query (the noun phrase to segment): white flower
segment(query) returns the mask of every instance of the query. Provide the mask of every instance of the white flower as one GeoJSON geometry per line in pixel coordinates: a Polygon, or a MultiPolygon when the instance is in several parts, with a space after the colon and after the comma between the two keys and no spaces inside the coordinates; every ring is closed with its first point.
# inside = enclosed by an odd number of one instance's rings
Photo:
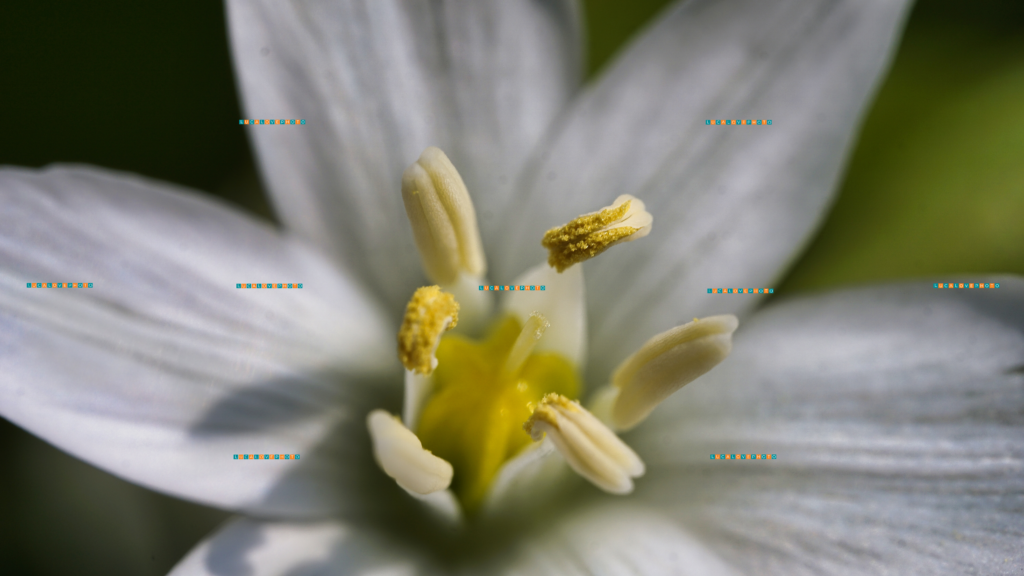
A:
{"type": "MultiPolygon", "coordinates": [[[[888,58],[907,6],[884,0],[684,3],[665,13],[595,84],[579,92],[579,15],[571,2],[347,2],[336,5],[240,0],[227,6],[233,46],[248,115],[306,118],[306,126],[249,127],[285,234],[178,187],[89,167],[0,170],[0,327],[0,414],[89,463],[144,486],[242,514],[183,558],[175,574],[402,574],[460,572],[468,574],[997,573],[1021,568],[1024,482],[1024,282],[1004,277],[998,290],[941,291],[915,283],[788,299],[751,314],[758,297],[707,295],[706,287],[770,287],[825,211],[860,115],[888,58]],[[553,436],[508,465],[486,488],[496,507],[463,523],[447,485],[449,470],[382,408],[416,429],[430,399],[429,377],[410,372],[405,402],[394,337],[409,299],[420,286],[438,283],[455,294],[484,276],[495,283],[550,284],[546,292],[517,294],[500,308],[533,327],[506,355],[504,370],[517,371],[533,353],[551,353],[582,369],[583,404],[625,426],[649,416],[620,439],[567,398],[547,397],[529,431],[553,436]],[[487,267],[472,259],[438,259],[428,282],[403,197],[402,174],[431,145],[446,152],[471,195],[487,267]],[[542,263],[544,231],[612,202],[623,193],[641,199],[656,222],[648,236],[556,273],[542,263]],[[729,359],[677,393],[694,363],[718,361],[730,350],[717,331],[733,324],[673,330],[689,317],[740,316],[729,359]],[[705,118],[772,117],[771,127],[706,127],[705,118]],[[566,462],[597,485],[628,496],[611,496],[583,482],[552,483],[566,462]],[[774,462],[719,462],[709,454],[775,452],[774,462]],[[94,289],[25,289],[29,281],[93,281],[94,289]],[[239,462],[232,453],[301,453],[301,460],[239,462]],[[238,290],[238,282],[303,282],[303,290],[238,290]],[[386,476],[380,466],[406,481],[413,497],[386,476]],[[615,414],[615,398],[635,398],[615,414]]],[[[411,356],[429,372],[441,350],[418,348],[411,356]]],[[[443,314],[433,331],[454,327],[454,314],[443,314]]],[[[487,300],[468,314],[487,317],[487,300]]]]}

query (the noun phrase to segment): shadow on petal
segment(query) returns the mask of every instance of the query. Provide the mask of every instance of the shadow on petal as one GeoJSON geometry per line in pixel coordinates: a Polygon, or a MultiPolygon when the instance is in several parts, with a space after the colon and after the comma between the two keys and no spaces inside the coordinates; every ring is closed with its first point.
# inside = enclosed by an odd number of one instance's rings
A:
{"type": "Polygon", "coordinates": [[[243,576],[330,574],[422,574],[427,561],[420,553],[396,542],[386,533],[360,525],[334,521],[320,522],[276,522],[237,518],[227,523],[188,554],[171,572],[172,576],[188,575],[243,576]]]}
{"type": "MultiPolygon", "coordinates": [[[[348,384],[352,381],[336,373],[312,377],[299,375],[269,380],[244,388],[224,398],[205,411],[190,429],[190,435],[198,437],[246,434],[295,423],[317,417],[331,411],[346,415],[357,407],[358,401],[354,396],[361,395],[371,396],[362,403],[384,402],[383,394],[373,392],[368,383],[348,384]],[[333,380],[339,384],[332,387],[323,384],[333,380]],[[362,394],[365,389],[370,394],[362,394]]],[[[256,451],[262,447],[251,447],[256,451]]]]}
{"type": "Polygon", "coordinates": [[[311,375],[298,375],[262,381],[228,394],[208,408],[189,428],[188,435],[197,442],[224,446],[223,457],[228,469],[243,474],[265,476],[265,484],[254,500],[238,507],[239,511],[273,517],[318,518],[340,514],[360,516],[395,508],[396,495],[392,494],[372,458],[365,417],[370,410],[381,407],[392,409],[400,405],[401,388],[376,379],[351,377],[338,372],[327,371],[311,375]],[[233,454],[283,455],[279,460],[234,461],[233,454]],[[283,459],[284,454],[299,455],[299,459],[283,459]]]}
{"type": "Polygon", "coordinates": [[[258,528],[246,526],[246,529],[227,530],[220,535],[217,545],[210,548],[205,560],[206,567],[212,574],[225,575],[247,576],[254,573],[246,558],[247,553],[260,547],[266,540],[258,528]]]}

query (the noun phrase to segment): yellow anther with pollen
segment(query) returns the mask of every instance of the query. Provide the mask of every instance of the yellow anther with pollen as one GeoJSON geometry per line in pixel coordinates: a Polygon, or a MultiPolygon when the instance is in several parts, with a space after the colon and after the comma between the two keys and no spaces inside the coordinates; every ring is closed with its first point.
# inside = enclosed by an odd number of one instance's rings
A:
{"type": "Polygon", "coordinates": [[[542,240],[542,246],[549,250],[548,264],[560,272],[573,265],[594,257],[616,244],[626,241],[631,241],[645,236],[650,232],[653,218],[645,209],[643,202],[629,195],[621,195],[609,206],[597,212],[583,215],[560,227],[553,228],[546,232],[542,240]]]}
{"type": "Polygon", "coordinates": [[[544,434],[534,430],[534,426],[538,421],[542,421],[557,429],[559,428],[557,414],[555,410],[555,406],[561,409],[566,410],[578,411],[578,403],[573,402],[561,395],[554,393],[549,393],[543,397],[540,403],[533,411],[530,417],[523,425],[523,429],[536,440],[541,440],[544,434]]]}
{"type": "Polygon", "coordinates": [[[403,322],[398,334],[398,349],[399,357],[406,369],[422,374],[430,374],[438,364],[434,355],[443,332],[457,326],[459,305],[451,294],[444,293],[438,286],[419,287],[408,304],[403,322]]]}

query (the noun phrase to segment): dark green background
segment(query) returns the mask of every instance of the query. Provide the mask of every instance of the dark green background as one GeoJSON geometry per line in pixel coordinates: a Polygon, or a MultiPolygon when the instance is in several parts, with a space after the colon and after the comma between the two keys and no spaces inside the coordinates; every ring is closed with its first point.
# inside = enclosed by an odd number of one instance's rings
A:
{"type": "MultiPolygon", "coordinates": [[[[814,242],[778,287],[779,294],[908,277],[940,279],[970,273],[1024,272],[1024,1],[923,1],[914,9],[893,67],[869,113],[835,205],[814,242]]],[[[209,2],[189,1],[166,6],[121,2],[69,3],[56,7],[27,3],[5,7],[5,31],[0,36],[3,119],[0,164],[40,166],[53,162],[82,162],[135,172],[209,191],[268,219],[273,219],[254,172],[251,150],[236,122],[241,117],[227,46],[222,6],[209,2]]],[[[0,419],[0,444],[4,463],[0,477],[0,574],[163,574],[199,540],[227,517],[221,512],[174,500],[125,483],[76,460],[0,419]]],[[[663,0],[586,1],[591,75],[666,4],[663,0]]]]}

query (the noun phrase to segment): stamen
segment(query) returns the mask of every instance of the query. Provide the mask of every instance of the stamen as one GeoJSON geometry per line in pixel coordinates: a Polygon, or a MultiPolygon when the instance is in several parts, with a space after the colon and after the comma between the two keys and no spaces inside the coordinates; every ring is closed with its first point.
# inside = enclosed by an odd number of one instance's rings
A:
{"type": "Polygon", "coordinates": [[[398,334],[398,349],[399,357],[406,369],[422,374],[430,374],[438,364],[435,354],[442,332],[457,326],[459,306],[452,295],[442,292],[438,286],[419,287],[408,303],[403,323],[398,334]]]}
{"type": "Polygon", "coordinates": [[[514,378],[550,324],[542,314],[534,312],[529,317],[507,356],[504,368],[504,374],[514,378]]]}
{"type": "Polygon", "coordinates": [[[617,494],[627,494],[633,490],[633,478],[644,475],[645,467],[639,457],[608,428],[576,402],[570,401],[565,397],[557,394],[547,394],[523,427],[538,442],[546,433],[573,470],[606,492],[617,494]]]}
{"type": "Polygon", "coordinates": [[[624,361],[613,374],[612,382],[620,391],[612,410],[612,422],[620,431],[632,428],[650,414],[656,406],[682,387],[710,370],[727,357],[731,350],[732,334],[738,326],[738,319],[733,315],[718,315],[693,321],[669,330],[650,339],[635,353],[624,361]]]}
{"type": "Polygon", "coordinates": [[[402,192],[406,210],[426,273],[433,282],[447,286],[455,283],[460,272],[465,272],[476,278],[482,278],[486,270],[486,264],[472,200],[457,170],[445,154],[437,147],[428,147],[417,161],[403,173],[402,192]]]}
{"type": "Polygon", "coordinates": [[[454,471],[451,464],[423,449],[420,439],[395,417],[383,410],[374,410],[367,416],[367,423],[373,446],[374,456],[379,466],[404,489],[417,494],[424,495],[444,490],[450,485],[454,471]]]}
{"type": "Polygon", "coordinates": [[[611,205],[598,212],[583,215],[558,228],[553,228],[546,232],[542,240],[542,246],[549,250],[548,264],[561,272],[573,265],[594,257],[616,244],[641,238],[649,234],[652,226],[653,216],[645,210],[643,202],[630,195],[620,195],[611,205]]]}

